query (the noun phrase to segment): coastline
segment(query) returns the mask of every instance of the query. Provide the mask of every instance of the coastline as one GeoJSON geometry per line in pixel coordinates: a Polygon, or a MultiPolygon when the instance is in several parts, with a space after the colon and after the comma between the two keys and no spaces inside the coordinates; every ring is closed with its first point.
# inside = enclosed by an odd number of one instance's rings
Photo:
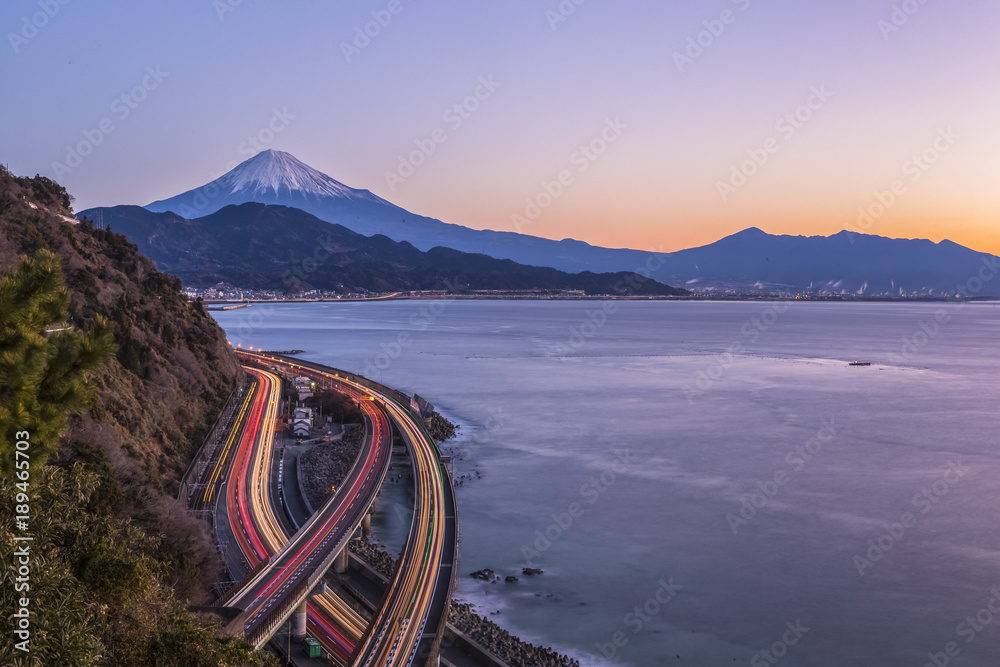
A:
{"type": "MultiPolygon", "coordinates": [[[[476,611],[476,603],[453,597],[447,623],[462,634],[460,641],[472,641],[510,667],[581,667],[580,661],[549,647],[524,640],[510,629],[476,611]]],[[[360,446],[361,430],[353,429],[341,441],[313,447],[302,456],[311,458],[310,473],[303,481],[304,491],[314,507],[323,501],[328,494],[329,483],[340,484],[360,446]]],[[[372,536],[350,541],[351,552],[369,567],[387,579],[392,579],[398,561],[385,548],[377,527],[373,525],[372,536]]],[[[442,448],[461,431],[464,422],[435,412],[431,432],[442,448]]]]}
{"type": "Polygon", "coordinates": [[[972,297],[963,299],[927,296],[909,297],[838,295],[745,294],[695,294],[683,296],[588,295],[584,296],[508,294],[491,295],[432,294],[367,297],[323,298],[246,299],[237,302],[232,299],[201,299],[205,305],[233,304],[252,304],[356,303],[398,301],[574,301],[584,302],[612,300],[616,301],[717,302],[733,302],[744,301],[753,302],[786,301],[846,303],[899,303],[903,304],[928,303],[1000,302],[1000,297],[972,297]]]}
{"type": "MultiPolygon", "coordinates": [[[[479,641],[487,648],[492,648],[488,638],[505,643],[520,644],[527,650],[552,659],[563,659],[567,662],[526,663],[524,667],[535,667],[564,664],[568,667],[591,667],[593,657],[573,648],[554,644],[543,635],[511,626],[503,612],[505,607],[502,602],[496,614],[490,612],[490,608],[496,608],[496,601],[491,606],[482,598],[469,591],[461,592],[461,584],[452,596],[452,612],[449,622],[465,632],[466,629],[459,619],[465,618],[468,624],[479,627],[479,632],[486,635],[487,641],[479,641]],[[455,618],[457,607],[461,616],[455,618]]],[[[455,477],[456,493],[465,486],[462,481],[473,481],[481,476],[481,468],[474,456],[469,456],[469,444],[474,449],[489,445],[491,428],[487,423],[485,437],[477,435],[475,424],[449,410],[445,406],[437,405],[435,413],[454,426],[455,435],[439,443],[442,451],[452,456],[455,463],[461,462],[467,467],[468,473],[455,477]]],[[[460,584],[472,579],[471,572],[459,576],[460,584]]],[[[473,639],[477,639],[478,633],[467,632],[473,639]]],[[[498,584],[508,585],[501,576],[498,584]]],[[[606,667],[613,663],[601,663],[606,667]]],[[[511,666],[515,667],[517,663],[511,662],[511,666]]]]}
{"type": "MultiPolygon", "coordinates": [[[[476,612],[474,603],[466,602],[453,598],[449,615],[448,622],[464,635],[484,648],[511,667],[581,667],[581,661],[561,653],[549,646],[536,645],[523,639],[498,623],[476,612]]],[[[391,577],[395,568],[396,560],[374,542],[353,540],[351,546],[353,554],[387,579],[391,577]]]]}
{"type": "MultiPolygon", "coordinates": [[[[836,567],[841,559],[792,539],[773,550],[774,535],[803,530],[816,543],[830,529],[849,549],[853,527],[836,514],[819,528],[775,504],[736,538],[724,523],[711,530],[755,479],[787,466],[781,456],[806,442],[813,421],[830,416],[829,391],[856,397],[857,418],[846,422],[855,429],[813,459],[781,496],[822,513],[837,509],[812,491],[835,494],[842,483],[858,484],[860,494],[849,508],[862,519],[879,518],[869,505],[884,500],[883,487],[905,497],[908,482],[882,479],[873,470],[842,467],[857,459],[902,464],[911,476],[927,468],[920,455],[877,443],[896,432],[932,454],[947,457],[947,441],[994,393],[986,383],[976,401],[937,395],[948,377],[986,380],[995,359],[988,334],[997,312],[990,303],[961,312],[972,327],[946,327],[910,361],[928,370],[889,369],[875,374],[847,367],[848,359],[883,361],[900,350],[889,334],[913,331],[938,305],[812,305],[767,330],[753,346],[739,328],[766,306],[750,303],[625,307],[617,322],[624,335],[612,331],[592,339],[572,364],[544,356],[578,320],[583,304],[458,304],[385,372],[384,381],[427,396],[447,415],[454,414],[469,424],[445,446],[481,448],[456,464],[455,479],[478,463],[484,479],[457,489],[463,522],[462,583],[455,600],[475,602],[480,584],[468,572],[489,566],[501,572],[516,562],[516,547],[542,525],[545,512],[566,506],[588,474],[599,471],[605,444],[621,433],[603,418],[607,394],[650,408],[625,443],[655,454],[664,446],[659,434],[671,428],[670,458],[636,471],[633,479],[604,496],[584,527],[564,537],[562,554],[552,550],[542,578],[519,587],[496,584],[478,611],[529,641],[542,634],[558,648],[591,649],[589,665],[601,663],[591,638],[605,642],[660,574],[676,576],[697,598],[685,596],[668,612],[652,620],[619,661],[655,665],[655,653],[662,648],[697,664],[747,663],[756,649],[771,640],[769,629],[784,623],[774,586],[809,617],[840,632],[850,625],[835,612],[860,595],[872,604],[871,619],[893,605],[888,595],[873,595],[836,567]],[[731,540],[742,540],[750,562],[759,565],[768,554],[817,565],[806,573],[789,566],[754,588],[755,598],[730,596],[741,576],[722,567],[731,540]],[[696,403],[726,427],[709,431],[705,444],[692,440],[706,419],[685,407],[680,391],[721,357],[731,341],[744,341],[751,356],[734,364],[696,403]],[[633,521],[634,495],[674,509],[665,524],[684,527],[676,517],[695,516],[702,529],[652,537],[633,521]],[[768,434],[767,448],[743,464],[745,443],[728,437],[738,425],[736,411],[750,416],[752,428],[768,434]],[[561,457],[566,434],[548,415],[559,414],[561,423],[590,424],[577,454],[561,457]],[[601,546],[607,533],[627,541],[636,571],[614,572],[616,545],[601,546]],[[536,591],[577,593],[561,607],[532,599],[536,591]],[[949,416],[949,429],[926,428],[942,402],[949,416]],[[502,408],[506,424],[491,428],[492,408],[502,408]],[[755,357],[806,357],[806,362],[759,360],[755,357]],[[536,324],[535,313],[553,309],[552,320],[536,324]],[[589,580],[584,574],[590,566],[609,574],[589,580]],[[736,618],[748,619],[744,630],[732,631],[736,618]],[[634,356],[654,346],[657,357],[634,356]],[[810,344],[796,348],[808,333],[810,344]],[[837,583],[833,592],[821,582],[837,583]]],[[[320,305],[275,309],[274,319],[253,338],[266,349],[306,348],[307,357],[360,369],[382,340],[390,340],[417,304],[343,309],[320,305]]],[[[909,613],[892,626],[902,640],[882,645],[859,638],[849,645],[879,655],[913,653],[914,638],[948,615],[942,613],[929,622],[909,613]]],[[[849,652],[818,633],[801,649],[803,662],[834,664],[849,652]]],[[[968,577],[955,572],[947,581],[968,587],[968,577]]],[[[972,480],[968,493],[989,493],[972,480]]],[[[241,318],[231,313],[222,321],[233,327],[241,318]]],[[[966,446],[979,453],[974,436],[966,446]]],[[[957,494],[956,509],[966,508],[957,494]]]]}

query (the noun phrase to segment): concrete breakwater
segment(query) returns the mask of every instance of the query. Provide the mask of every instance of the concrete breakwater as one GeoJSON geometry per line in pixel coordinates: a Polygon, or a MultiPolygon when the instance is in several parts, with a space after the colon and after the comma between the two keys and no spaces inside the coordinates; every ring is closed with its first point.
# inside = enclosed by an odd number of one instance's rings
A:
{"type": "Polygon", "coordinates": [[[580,662],[557,653],[550,648],[530,644],[511,634],[495,623],[476,614],[469,604],[453,601],[450,609],[449,623],[462,633],[484,647],[512,667],[579,667],[580,662]]]}

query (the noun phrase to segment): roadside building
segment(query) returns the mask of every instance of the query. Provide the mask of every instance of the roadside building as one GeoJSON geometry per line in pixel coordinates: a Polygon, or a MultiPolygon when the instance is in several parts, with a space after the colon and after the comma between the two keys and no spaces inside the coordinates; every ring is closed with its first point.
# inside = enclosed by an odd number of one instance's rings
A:
{"type": "Polygon", "coordinates": [[[290,428],[294,437],[303,437],[308,436],[312,427],[313,417],[311,408],[299,407],[294,409],[292,418],[290,422],[290,428]]]}

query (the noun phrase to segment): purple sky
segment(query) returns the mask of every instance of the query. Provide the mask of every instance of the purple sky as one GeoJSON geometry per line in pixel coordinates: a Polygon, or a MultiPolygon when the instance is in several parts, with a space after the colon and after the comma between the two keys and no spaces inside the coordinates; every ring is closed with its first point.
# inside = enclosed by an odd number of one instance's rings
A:
{"type": "Polygon", "coordinates": [[[62,0],[7,0],[0,10],[6,43],[0,48],[0,75],[4,84],[0,157],[16,173],[55,176],[77,196],[77,208],[124,203],[145,204],[202,184],[263,148],[285,150],[352,187],[363,187],[417,213],[473,227],[512,230],[552,238],[574,237],[601,245],[672,249],[703,244],[754,224],[772,233],[827,234],[846,228],[889,236],[944,238],[1000,254],[998,163],[1000,5],[991,0],[793,2],[789,0],[639,1],[588,0],[563,17],[558,0],[483,2],[388,0],[352,3],[183,0],[168,3],[62,0]],[[416,155],[420,166],[402,179],[399,164],[440,128],[432,155],[416,155]],[[344,50],[374,16],[384,18],[369,43],[344,50]],[[552,201],[543,194],[563,171],[567,183],[552,201]],[[80,145],[88,154],[77,161],[67,150],[80,145]],[[690,38],[707,46],[688,50],[690,38]],[[466,101],[470,111],[448,111],[466,101]]]}

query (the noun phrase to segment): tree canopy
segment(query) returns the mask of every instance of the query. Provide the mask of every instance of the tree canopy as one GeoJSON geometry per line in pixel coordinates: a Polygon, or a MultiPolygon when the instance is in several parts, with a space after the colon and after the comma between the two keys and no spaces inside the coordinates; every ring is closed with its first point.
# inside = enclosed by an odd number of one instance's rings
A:
{"type": "Polygon", "coordinates": [[[199,621],[174,594],[169,565],[163,558],[163,536],[144,531],[129,518],[118,515],[113,499],[113,478],[79,461],[61,465],[47,464],[69,426],[69,416],[96,407],[96,395],[90,379],[115,352],[111,325],[100,315],[88,323],[67,321],[70,293],[64,281],[58,255],[42,249],[32,257],[24,256],[15,271],[0,279],[0,429],[3,433],[0,468],[0,605],[8,616],[23,607],[29,611],[31,633],[27,652],[17,649],[11,630],[0,644],[0,664],[18,667],[46,667],[50,665],[126,665],[166,667],[265,667],[277,664],[271,653],[254,651],[243,639],[222,637],[219,624],[199,621]],[[28,441],[29,469],[16,468],[16,441],[28,441]],[[28,523],[14,532],[15,514],[28,516],[28,523]],[[27,554],[27,576],[12,566],[27,554]],[[30,536],[31,541],[15,541],[17,536],[30,536]]]}
{"type": "Polygon", "coordinates": [[[111,327],[103,317],[96,316],[86,332],[76,323],[68,322],[69,291],[63,278],[59,257],[48,250],[41,250],[33,257],[24,257],[15,272],[0,279],[0,429],[2,433],[2,455],[0,459],[0,473],[9,474],[14,468],[13,446],[19,432],[28,432],[30,445],[27,451],[32,468],[44,463],[57,448],[57,441],[67,428],[69,415],[88,410],[94,399],[94,390],[87,380],[115,351],[111,327]]]}

